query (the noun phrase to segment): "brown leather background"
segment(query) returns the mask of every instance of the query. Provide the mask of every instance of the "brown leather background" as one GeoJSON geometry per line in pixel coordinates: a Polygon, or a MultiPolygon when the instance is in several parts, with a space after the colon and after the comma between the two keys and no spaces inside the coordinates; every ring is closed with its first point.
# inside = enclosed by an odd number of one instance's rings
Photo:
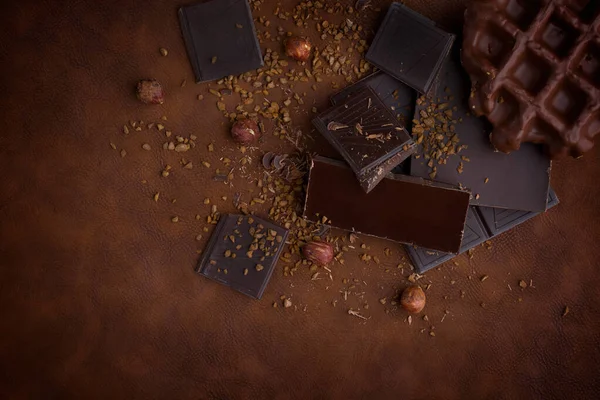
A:
{"type": "MultiPolygon", "coordinates": [[[[255,301],[195,274],[193,268],[204,243],[193,240],[203,225],[193,215],[208,214],[202,199],[212,197],[223,212],[233,211],[232,194],[252,187],[239,177],[232,189],[210,179],[221,155],[239,155],[227,139],[226,124],[208,93],[202,103],[195,99],[207,87],[195,85],[179,32],[176,1],[4,1],[0,7],[0,172],[0,397],[14,399],[133,399],[377,399],[400,398],[443,399],[595,399],[600,391],[600,288],[600,146],[580,160],[567,160],[554,163],[552,183],[562,202],[557,208],[494,240],[492,250],[478,249],[472,260],[461,255],[458,266],[449,265],[426,274],[420,283],[429,284],[426,322],[417,316],[409,326],[405,314],[389,303],[393,294],[407,284],[408,269],[395,269],[403,253],[398,245],[364,238],[372,254],[381,254],[382,265],[360,263],[357,252],[346,256],[346,266],[333,265],[334,280],[312,280],[306,268],[285,278],[279,265],[261,301],[255,301]],[[165,114],[174,132],[198,135],[198,148],[186,155],[196,166],[191,172],[178,167],[167,180],[158,175],[165,162],[177,166],[179,156],[159,150],[163,140],[149,133],[121,134],[122,125],[131,119],[155,120],[165,114]],[[168,94],[165,106],[142,106],[131,92],[137,79],[151,76],[161,80],[168,94]],[[362,281],[353,292],[364,292],[362,301],[354,294],[343,300],[343,277],[362,281]],[[272,307],[282,294],[291,297],[294,308],[272,307]],[[111,141],[129,152],[124,159],[108,146],[111,141]],[[360,309],[367,322],[347,314],[348,309],[360,309]],[[519,289],[520,280],[533,281],[533,288],[519,289]],[[161,45],[171,52],[165,59],[157,54],[161,45]],[[216,152],[207,154],[205,145],[214,140],[216,152]],[[198,165],[207,158],[214,166],[209,170],[198,165]],[[140,149],[144,141],[154,146],[150,153],[140,149]],[[162,199],[156,204],[150,197],[159,189],[162,199]],[[382,257],[382,248],[391,247],[393,256],[382,257]],[[178,225],[169,221],[173,215],[181,216],[178,225]],[[571,313],[560,317],[567,304],[571,313]]],[[[459,1],[406,1],[410,6],[458,30],[464,5],[459,1]]],[[[332,91],[325,85],[308,96],[322,107],[332,91]]],[[[279,149],[282,142],[269,137],[263,148],[279,149]]],[[[258,15],[271,15],[275,1],[265,4],[258,15]]],[[[292,8],[294,1],[282,1],[283,7],[292,8]]]]}

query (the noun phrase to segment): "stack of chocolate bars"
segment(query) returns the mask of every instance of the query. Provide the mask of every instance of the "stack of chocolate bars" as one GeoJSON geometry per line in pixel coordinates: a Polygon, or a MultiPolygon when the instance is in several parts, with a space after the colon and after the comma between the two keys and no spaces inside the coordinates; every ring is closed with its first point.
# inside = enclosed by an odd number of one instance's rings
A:
{"type": "MultiPolygon", "coordinates": [[[[428,19],[399,3],[393,2],[365,58],[380,70],[331,97],[332,106],[312,121],[315,127],[339,153],[345,162],[319,157],[312,158],[303,217],[314,222],[328,221],[330,226],[403,243],[417,271],[422,273],[516,226],[558,204],[558,199],[549,186],[551,162],[540,145],[511,141],[517,150],[509,154],[497,152],[489,141],[491,127],[487,121],[472,114],[468,101],[476,105],[472,108],[480,113],[479,98],[470,92],[470,81],[462,67],[454,35],[445,32],[428,19]]],[[[247,0],[214,0],[180,9],[180,20],[187,49],[198,83],[260,68],[263,62],[247,0]]],[[[255,298],[260,298],[272,273],[288,234],[287,230],[270,222],[252,216],[226,215],[221,218],[197,268],[199,273],[255,298]]],[[[499,51],[510,48],[495,40],[495,31],[474,35],[472,53],[482,54],[483,60],[499,61],[499,51]]],[[[509,109],[516,118],[514,97],[498,97],[492,109],[498,108],[491,121],[503,120],[503,110],[509,109]]],[[[513,63],[513,74],[529,82],[536,77],[530,73],[536,69],[525,63],[513,63]]],[[[534,129],[528,138],[541,143],[541,134],[534,129]]],[[[586,66],[582,71],[596,71],[597,67],[586,66]]],[[[509,8],[508,15],[515,14],[517,9],[509,8]]],[[[471,60],[472,69],[477,69],[478,63],[471,60]]],[[[481,96],[485,97],[485,87],[481,87],[481,96]]]]}
{"type": "Polygon", "coordinates": [[[346,163],[315,157],[310,173],[304,215],[310,221],[319,221],[324,215],[333,226],[404,243],[417,272],[422,273],[512,228],[558,204],[558,199],[549,187],[551,162],[539,144],[523,143],[519,150],[508,154],[496,152],[489,140],[490,127],[484,119],[476,117],[469,112],[470,80],[461,67],[459,51],[453,48],[454,36],[436,27],[434,23],[399,3],[393,3],[366,56],[367,60],[381,70],[331,97],[333,106],[313,120],[314,127],[339,151],[346,163]]]}

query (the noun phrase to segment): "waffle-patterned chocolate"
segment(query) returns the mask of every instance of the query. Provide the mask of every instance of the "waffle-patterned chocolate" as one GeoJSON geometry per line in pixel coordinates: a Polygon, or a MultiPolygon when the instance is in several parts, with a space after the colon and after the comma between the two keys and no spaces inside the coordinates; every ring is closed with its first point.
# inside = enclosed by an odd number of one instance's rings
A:
{"type": "Polygon", "coordinates": [[[495,148],[504,152],[516,151],[523,142],[544,143],[553,158],[569,155],[577,157],[590,150],[594,144],[594,138],[600,131],[600,11],[600,0],[475,0],[466,12],[462,61],[472,80],[471,108],[476,115],[486,115],[494,126],[490,139],[495,148]]]}

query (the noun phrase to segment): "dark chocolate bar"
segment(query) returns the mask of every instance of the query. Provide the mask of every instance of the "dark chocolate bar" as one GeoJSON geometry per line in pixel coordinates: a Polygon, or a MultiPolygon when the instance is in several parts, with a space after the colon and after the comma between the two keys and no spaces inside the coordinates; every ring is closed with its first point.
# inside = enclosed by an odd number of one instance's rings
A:
{"type": "Polygon", "coordinates": [[[415,146],[409,134],[370,87],[363,87],[313,120],[313,124],[319,131],[344,158],[355,173],[363,189],[368,193],[395,167],[411,155],[415,146]]]}
{"type": "Polygon", "coordinates": [[[353,173],[344,163],[320,157],[313,158],[310,171],[304,213],[304,217],[311,221],[322,221],[324,216],[330,226],[405,243],[413,244],[448,252],[459,252],[469,204],[469,193],[451,186],[402,175],[389,175],[368,195],[357,184],[353,173]]]}
{"type": "Polygon", "coordinates": [[[180,8],[179,15],[182,31],[188,54],[197,82],[209,81],[222,78],[231,75],[238,75],[242,73],[260,68],[264,64],[256,33],[250,7],[247,0],[212,0],[180,8]]]}
{"type": "MultiPolygon", "coordinates": [[[[469,211],[469,215],[466,222],[464,235],[460,251],[461,254],[515,227],[540,214],[540,212],[529,212],[517,210],[511,210],[477,206],[472,206],[469,211]]],[[[454,258],[454,254],[446,253],[414,246],[406,245],[405,247],[410,258],[418,273],[423,273],[454,258]]],[[[550,189],[547,207],[549,209],[557,205],[559,201],[555,193],[550,189]]]]}
{"type": "Polygon", "coordinates": [[[366,55],[366,59],[371,63],[390,75],[408,85],[421,93],[428,93],[454,41],[455,37],[435,26],[434,22],[421,15],[400,3],[392,3],[383,22],[378,31],[366,55]]]}
{"type": "Polygon", "coordinates": [[[232,288],[242,293],[260,300],[273,271],[288,236],[288,230],[265,220],[252,216],[246,216],[229,214],[221,217],[199,262],[197,269],[198,273],[232,288]]]}
{"type": "Polygon", "coordinates": [[[541,146],[528,143],[522,145],[520,150],[507,154],[495,151],[489,140],[489,128],[485,120],[470,113],[468,107],[468,100],[470,92],[469,79],[461,67],[458,54],[453,54],[446,63],[439,79],[433,100],[420,98],[416,107],[415,120],[420,122],[413,127],[414,140],[419,143],[418,149],[411,159],[411,175],[435,180],[453,185],[460,185],[470,190],[473,196],[471,204],[498,208],[515,209],[529,211],[545,211],[549,187],[551,162],[541,146]],[[433,156],[438,148],[447,145],[453,140],[453,136],[457,137],[457,148],[463,149],[441,162],[433,156]],[[429,142],[436,137],[443,137],[443,141],[439,141],[429,142]]]}
{"type": "Polygon", "coordinates": [[[410,132],[412,128],[412,121],[414,114],[416,98],[419,96],[415,90],[389,75],[379,71],[372,74],[345,88],[331,97],[332,104],[336,105],[344,100],[357,91],[367,86],[373,90],[396,117],[401,124],[410,132]]]}

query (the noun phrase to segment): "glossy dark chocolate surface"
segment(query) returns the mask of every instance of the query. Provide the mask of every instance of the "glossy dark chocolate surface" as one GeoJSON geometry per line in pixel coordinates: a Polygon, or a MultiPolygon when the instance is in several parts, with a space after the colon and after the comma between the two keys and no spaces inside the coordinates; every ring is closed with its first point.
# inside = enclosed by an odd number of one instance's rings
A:
{"type": "MultiPolygon", "coordinates": [[[[452,115],[454,131],[459,140],[458,144],[468,146],[457,154],[449,156],[446,164],[433,163],[437,171],[434,180],[454,185],[461,185],[472,192],[471,204],[492,207],[538,212],[546,210],[550,178],[551,162],[541,146],[529,143],[522,145],[520,150],[507,154],[495,151],[489,140],[489,127],[485,120],[470,113],[468,107],[468,101],[470,92],[469,79],[460,66],[457,55],[453,54],[446,63],[435,86],[435,96],[416,106],[415,119],[422,119],[422,113],[433,115],[429,110],[429,103],[446,104],[452,115]],[[459,172],[459,163],[463,166],[459,172]]],[[[428,154],[423,152],[423,146],[419,145],[416,152],[411,159],[411,175],[428,178],[432,170],[428,165],[428,154]]],[[[426,130],[424,135],[430,135],[430,131],[426,130]]]]}
{"type": "Polygon", "coordinates": [[[430,20],[400,3],[392,3],[384,20],[377,33],[375,38],[366,55],[366,59],[377,67],[421,93],[427,93],[439,71],[444,60],[448,53],[455,38],[455,36],[440,29],[430,20]]]}
{"type": "Polygon", "coordinates": [[[441,184],[407,176],[396,175],[382,180],[378,186],[367,195],[358,184],[351,170],[342,163],[317,156],[313,161],[309,177],[304,216],[312,221],[320,220],[324,216],[331,220],[330,225],[335,227],[389,239],[395,241],[423,246],[449,252],[459,252],[465,221],[469,205],[469,193],[441,184]]]}
{"type": "MultiPolygon", "coordinates": [[[[500,234],[505,232],[523,223],[540,214],[539,212],[527,212],[519,210],[512,210],[473,206],[470,207],[460,251],[461,254],[500,234]]],[[[423,273],[442,264],[447,261],[451,260],[456,255],[414,246],[406,245],[405,248],[417,272],[423,273]]],[[[558,198],[554,192],[550,190],[547,207],[549,209],[559,204],[558,198]]]]}
{"type": "Polygon", "coordinates": [[[249,296],[260,299],[272,274],[288,234],[288,230],[265,220],[252,216],[246,216],[230,214],[222,216],[198,264],[197,272],[202,275],[221,283],[249,296]],[[252,250],[253,243],[258,248],[252,250]]]}
{"type": "Polygon", "coordinates": [[[201,82],[219,79],[231,75],[236,75],[260,68],[264,63],[256,34],[249,4],[246,0],[212,0],[193,5],[182,7],[179,11],[179,16],[181,27],[187,50],[197,82],[201,82]]]}

